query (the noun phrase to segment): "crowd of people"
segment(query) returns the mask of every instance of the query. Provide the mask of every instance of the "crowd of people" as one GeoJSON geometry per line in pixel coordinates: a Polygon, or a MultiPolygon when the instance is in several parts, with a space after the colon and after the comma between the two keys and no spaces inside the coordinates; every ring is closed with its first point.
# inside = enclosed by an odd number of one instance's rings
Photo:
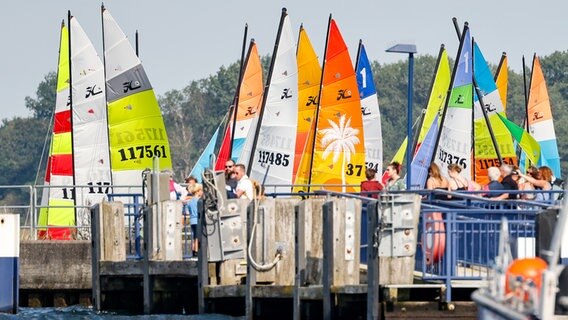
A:
{"type": "MultiPolygon", "coordinates": [[[[459,164],[449,164],[447,177],[442,176],[439,166],[432,162],[428,169],[428,178],[424,189],[433,190],[458,191],[474,191],[473,194],[496,200],[519,199],[526,200],[545,201],[558,198],[562,194],[549,191],[561,184],[561,180],[556,178],[549,167],[545,166],[538,168],[530,166],[526,174],[521,173],[518,167],[506,164],[499,167],[490,167],[487,171],[489,181],[486,185],[481,185],[474,181],[465,178],[461,173],[463,169],[459,164]]],[[[398,162],[392,162],[388,166],[382,179],[378,179],[376,170],[370,168],[365,171],[366,180],[361,182],[361,195],[368,197],[377,198],[379,193],[383,191],[397,191],[406,189],[405,180],[400,176],[401,166],[398,162]]],[[[441,193],[435,195],[434,199],[443,200],[453,199],[451,195],[441,193]]]]}
{"type": "MultiPolygon", "coordinates": [[[[432,163],[428,169],[428,177],[425,188],[429,190],[461,191],[475,191],[475,194],[491,199],[501,200],[510,199],[518,199],[540,201],[546,201],[559,195],[550,192],[558,181],[549,167],[545,166],[539,168],[530,167],[525,174],[521,173],[518,167],[505,164],[500,167],[490,167],[487,172],[489,181],[486,185],[480,185],[474,181],[465,178],[461,173],[463,169],[459,164],[449,164],[447,178],[443,176],[438,165],[432,163]],[[515,192],[519,190],[529,192],[515,192]]],[[[263,187],[258,183],[247,176],[245,164],[236,164],[233,160],[226,160],[224,171],[227,199],[257,199],[263,195],[263,187]]],[[[198,220],[198,201],[203,195],[203,187],[194,176],[190,176],[185,179],[186,189],[174,181],[173,175],[170,170],[170,200],[182,200],[184,204],[184,225],[190,224],[192,235],[196,235],[198,220]]],[[[377,199],[380,193],[386,191],[400,191],[406,189],[405,179],[401,175],[401,163],[393,162],[388,165],[382,178],[378,178],[376,170],[371,168],[366,169],[365,174],[366,180],[361,182],[361,195],[377,199]]],[[[440,200],[450,200],[453,196],[443,193],[435,194],[434,198],[440,200]]],[[[197,237],[193,236],[191,246],[194,256],[198,250],[198,242],[197,237]]]]}

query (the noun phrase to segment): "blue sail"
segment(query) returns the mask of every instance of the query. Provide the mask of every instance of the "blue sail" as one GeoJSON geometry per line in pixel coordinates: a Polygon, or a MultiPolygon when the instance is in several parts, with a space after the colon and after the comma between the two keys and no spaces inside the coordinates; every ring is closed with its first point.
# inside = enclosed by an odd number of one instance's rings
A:
{"type": "Polygon", "coordinates": [[[432,160],[435,144],[439,126],[438,121],[438,115],[436,115],[425,138],[416,153],[411,163],[411,189],[423,189],[428,177],[428,169],[432,160]]]}
{"type": "Polygon", "coordinates": [[[361,102],[361,108],[363,123],[365,151],[365,160],[367,168],[373,168],[378,172],[382,172],[383,152],[381,120],[376,88],[374,83],[374,79],[371,66],[368,59],[364,45],[361,40],[359,47],[359,55],[356,64],[356,76],[361,102]]]}
{"type": "Polygon", "coordinates": [[[210,158],[214,151],[219,131],[219,127],[218,127],[204,150],[198,160],[191,172],[190,175],[196,178],[198,182],[202,183],[202,175],[203,171],[207,168],[211,168],[210,162],[210,158]]]}

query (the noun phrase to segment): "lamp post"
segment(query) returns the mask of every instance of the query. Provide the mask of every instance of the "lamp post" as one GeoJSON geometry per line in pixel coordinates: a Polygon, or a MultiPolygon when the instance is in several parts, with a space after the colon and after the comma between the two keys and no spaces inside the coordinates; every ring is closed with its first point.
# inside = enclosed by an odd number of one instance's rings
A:
{"type": "Polygon", "coordinates": [[[397,53],[407,53],[409,56],[408,65],[408,79],[407,102],[407,139],[406,162],[406,185],[408,190],[412,189],[411,188],[411,173],[412,149],[413,142],[412,133],[412,114],[413,82],[413,73],[414,57],[414,53],[417,53],[416,45],[410,44],[396,44],[396,45],[386,50],[386,52],[397,53]]]}

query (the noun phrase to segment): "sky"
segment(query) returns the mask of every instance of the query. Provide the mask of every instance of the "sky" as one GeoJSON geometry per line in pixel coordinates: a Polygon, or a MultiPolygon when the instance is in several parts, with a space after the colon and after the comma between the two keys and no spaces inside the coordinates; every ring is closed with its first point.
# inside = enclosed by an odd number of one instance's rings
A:
{"type": "MultiPolygon", "coordinates": [[[[240,58],[244,26],[248,22],[248,36],[256,40],[261,55],[270,54],[273,49],[282,7],[287,7],[293,27],[298,28],[302,22],[318,55],[322,57],[329,14],[335,19],[354,59],[359,39],[364,41],[369,59],[386,64],[406,59],[406,55],[384,52],[390,47],[398,43],[416,44],[418,55],[437,55],[440,45],[444,42],[450,56],[455,57],[458,41],[451,17],[456,17],[461,25],[468,20],[472,35],[478,43],[488,61],[497,64],[503,51],[507,51],[510,67],[517,72],[521,70],[521,58],[524,54],[529,65],[534,52],[543,57],[557,51],[565,51],[568,45],[568,2],[557,0],[541,0],[537,2],[525,0],[479,0],[470,2],[450,0],[285,0],[106,0],[105,6],[134,44],[136,29],[139,33],[140,57],[155,91],[159,96],[172,89],[182,89],[193,80],[205,78],[240,58]]],[[[35,98],[38,85],[47,73],[56,70],[58,53],[60,24],[70,10],[90,37],[99,54],[102,52],[100,2],[91,0],[15,0],[3,2],[0,12],[0,35],[3,43],[0,52],[0,95],[3,101],[0,111],[0,119],[32,115],[25,107],[25,96],[35,98]]]]}

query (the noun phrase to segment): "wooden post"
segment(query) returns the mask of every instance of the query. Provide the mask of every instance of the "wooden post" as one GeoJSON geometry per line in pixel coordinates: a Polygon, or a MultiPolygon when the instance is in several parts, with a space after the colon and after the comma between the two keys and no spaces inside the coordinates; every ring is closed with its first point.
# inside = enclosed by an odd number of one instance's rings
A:
{"type": "Polygon", "coordinates": [[[322,208],[323,210],[323,266],[323,277],[322,281],[323,287],[323,319],[328,320],[333,318],[333,309],[331,287],[333,285],[334,265],[333,267],[334,254],[333,249],[334,245],[333,230],[334,225],[333,220],[334,206],[334,202],[333,200],[325,202],[322,208]]]}
{"type": "Polygon", "coordinates": [[[124,207],[122,202],[108,202],[104,201],[97,206],[100,208],[99,215],[99,233],[100,255],[99,257],[101,261],[126,261],[125,243],[124,212],[124,207]]]}
{"type": "Polygon", "coordinates": [[[367,274],[367,319],[372,320],[379,319],[380,314],[379,299],[378,265],[379,267],[378,258],[378,246],[374,246],[378,239],[375,237],[375,232],[378,226],[378,211],[380,207],[378,200],[374,200],[367,205],[367,267],[368,265],[367,274]]]}

